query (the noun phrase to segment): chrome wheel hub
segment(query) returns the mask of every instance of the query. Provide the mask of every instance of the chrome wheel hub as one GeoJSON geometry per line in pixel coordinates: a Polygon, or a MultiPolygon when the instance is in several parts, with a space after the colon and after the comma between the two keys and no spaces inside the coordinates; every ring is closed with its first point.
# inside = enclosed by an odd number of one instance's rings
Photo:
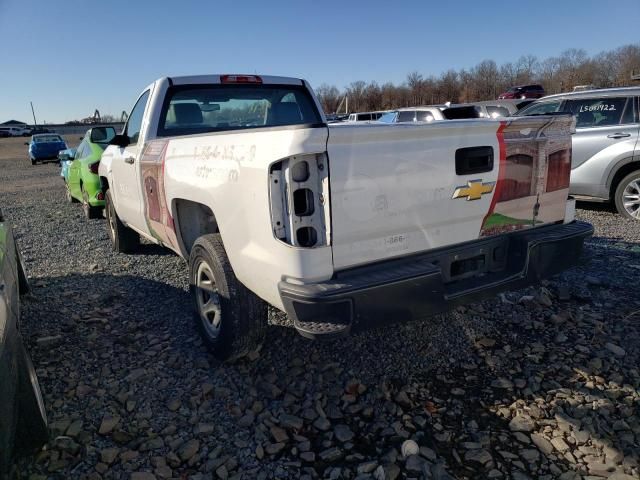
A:
{"type": "Polygon", "coordinates": [[[640,220],[640,179],[635,179],[630,182],[625,188],[623,192],[623,205],[628,214],[636,219],[640,220]]]}
{"type": "Polygon", "coordinates": [[[212,270],[206,262],[202,261],[197,268],[196,277],[196,296],[198,309],[201,319],[206,330],[210,337],[215,338],[219,335],[220,331],[222,318],[219,298],[212,270]]]}

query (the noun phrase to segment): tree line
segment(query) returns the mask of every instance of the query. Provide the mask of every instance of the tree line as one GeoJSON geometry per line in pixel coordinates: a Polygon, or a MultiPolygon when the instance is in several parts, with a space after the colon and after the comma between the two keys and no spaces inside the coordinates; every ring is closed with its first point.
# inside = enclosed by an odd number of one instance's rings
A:
{"type": "Polygon", "coordinates": [[[345,112],[347,97],[349,112],[381,110],[431,104],[441,104],[446,102],[459,103],[496,99],[499,94],[514,85],[540,83],[548,94],[570,91],[577,85],[594,85],[600,88],[632,85],[631,73],[640,74],[640,44],[631,44],[590,56],[582,49],[569,48],[556,57],[540,59],[534,55],[523,55],[516,61],[498,65],[494,60],[483,60],[472,68],[459,70],[450,69],[437,76],[425,76],[416,71],[409,73],[404,83],[398,85],[388,82],[381,85],[374,81],[368,83],[361,80],[353,82],[340,91],[335,85],[322,84],[315,90],[326,113],[345,112]]]}

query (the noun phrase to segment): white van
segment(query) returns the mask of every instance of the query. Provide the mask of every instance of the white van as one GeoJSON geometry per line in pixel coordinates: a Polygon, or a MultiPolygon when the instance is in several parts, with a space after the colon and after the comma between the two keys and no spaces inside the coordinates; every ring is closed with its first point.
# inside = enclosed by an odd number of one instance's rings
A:
{"type": "Polygon", "coordinates": [[[348,118],[346,122],[354,122],[373,121],[377,121],[386,111],[376,111],[374,112],[369,112],[351,113],[348,118]]]}
{"type": "Polygon", "coordinates": [[[11,136],[29,136],[30,134],[30,130],[22,127],[0,127],[0,130],[8,132],[11,136]]]}

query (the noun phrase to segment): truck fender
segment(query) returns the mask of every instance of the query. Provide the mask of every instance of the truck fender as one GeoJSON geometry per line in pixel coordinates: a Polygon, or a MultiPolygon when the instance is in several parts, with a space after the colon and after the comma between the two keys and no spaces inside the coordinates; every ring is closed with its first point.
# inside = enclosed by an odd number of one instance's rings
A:
{"type": "Polygon", "coordinates": [[[208,234],[220,233],[219,225],[214,213],[210,207],[201,203],[185,199],[178,198],[172,200],[172,213],[178,246],[184,257],[187,259],[196,240],[203,235],[208,234]]]}

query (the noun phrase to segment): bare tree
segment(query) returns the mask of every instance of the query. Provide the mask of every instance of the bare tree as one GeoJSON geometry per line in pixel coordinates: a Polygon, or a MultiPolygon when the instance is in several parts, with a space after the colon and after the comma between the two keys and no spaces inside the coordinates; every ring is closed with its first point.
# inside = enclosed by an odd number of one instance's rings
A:
{"type": "Polygon", "coordinates": [[[362,110],[363,97],[366,85],[366,83],[362,80],[353,82],[347,87],[346,92],[349,98],[350,104],[350,111],[357,111],[362,110]]]}
{"type": "Polygon", "coordinates": [[[335,113],[338,107],[342,96],[341,95],[337,87],[327,84],[323,84],[315,90],[318,97],[323,107],[325,113],[335,113]]]}
{"type": "Polygon", "coordinates": [[[403,85],[395,85],[389,82],[380,86],[375,82],[355,81],[341,92],[338,88],[324,84],[317,89],[318,96],[326,112],[334,112],[341,99],[348,94],[350,111],[377,110],[448,102],[464,102],[493,99],[502,91],[514,85],[530,83],[541,83],[549,94],[567,91],[580,84],[594,84],[601,87],[628,85],[631,81],[631,72],[640,73],[640,43],[627,45],[589,57],[583,49],[568,49],[556,57],[540,59],[531,54],[523,55],[515,61],[498,66],[494,60],[486,59],[470,69],[449,70],[436,77],[426,77],[418,71],[409,72],[403,85]]]}

